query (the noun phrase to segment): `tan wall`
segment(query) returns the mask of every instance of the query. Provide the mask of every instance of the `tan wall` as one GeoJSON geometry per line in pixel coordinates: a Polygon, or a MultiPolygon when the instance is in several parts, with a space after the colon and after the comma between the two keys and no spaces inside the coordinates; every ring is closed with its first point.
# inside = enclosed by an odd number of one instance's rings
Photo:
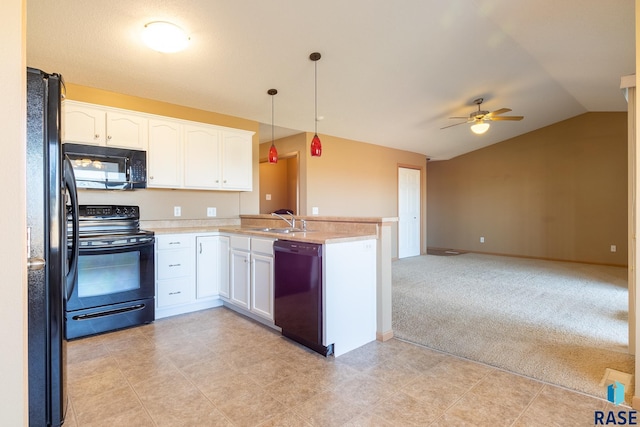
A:
{"type": "Polygon", "coordinates": [[[0,133],[2,137],[2,157],[0,161],[0,178],[3,183],[3,208],[0,214],[0,227],[4,245],[0,246],[0,268],[2,272],[0,307],[0,338],[3,347],[0,353],[0,376],[2,383],[0,390],[0,426],[26,426],[28,422],[27,373],[27,312],[26,223],[26,78],[26,0],[3,0],[0,4],[0,50],[2,54],[2,66],[0,70],[0,92],[3,96],[3,101],[0,105],[0,133]]]}
{"type": "MultiPolygon", "coordinates": [[[[424,155],[321,134],[323,149],[321,157],[310,157],[309,146],[313,134],[305,133],[275,141],[279,153],[300,152],[300,215],[312,215],[312,207],[318,207],[320,216],[383,217],[398,217],[398,166],[416,167],[422,171],[422,224],[426,224],[426,159],[424,155]]],[[[397,256],[397,226],[392,228],[393,256],[397,256]]],[[[261,158],[266,158],[270,144],[261,144],[261,158]]],[[[422,226],[422,251],[426,251],[426,227],[422,226]]]]}
{"type": "Polygon", "coordinates": [[[217,207],[217,218],[233,218],[241,214],[256,214],[259,208],[258,131],[258,122],[225,115],[157,101],[66,83],[68,99],[188,120],[247,130],[256,132],[253,138],[254,151],[253,191],[246,192],[149,189],[130,191],[108,191],[80,190],[78,201],[82,204],[132,204],[141,206],[141,216],[143,220],[175,219],[173,213],[173,206],[182,206],[182,215],[179,219],[206,219],[206,207],[217,207]]]}
{"type": "Polygon", "coordinates": [[[627,113],[587,113],[447,161],[429,162],[428,176],[428,246],[542,258],[620,265],[627,265],[627,113]],[[610,245],[617,245],[617,253],[610,252],[610,245]],[[485,244],[480,243],[480,236],[485,236],[485,244]]]}

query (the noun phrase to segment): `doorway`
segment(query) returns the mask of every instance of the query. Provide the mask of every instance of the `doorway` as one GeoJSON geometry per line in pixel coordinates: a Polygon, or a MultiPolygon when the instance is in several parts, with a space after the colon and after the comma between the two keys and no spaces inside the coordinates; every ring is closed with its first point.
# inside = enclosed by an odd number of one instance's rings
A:
{"type": "Polygon", "coordinates": [[[420,238],[421,234],[420,225],[420,180],[421,170],[412,168],[400,167],[398,169],[398,257],[402,258],[416,256],[420,255],[420,238]]]}
{"type": "Polygon", "coordinates": [[[269,214],[276,211],[283,210],[287,210],[298,216],[299,212],[299,168],[298,153],[291,153],[291,154],[280,156],[277,163],[272,164],[265,160],[260,162],[259,167],[260,207],[260,214],[269,214]]]}

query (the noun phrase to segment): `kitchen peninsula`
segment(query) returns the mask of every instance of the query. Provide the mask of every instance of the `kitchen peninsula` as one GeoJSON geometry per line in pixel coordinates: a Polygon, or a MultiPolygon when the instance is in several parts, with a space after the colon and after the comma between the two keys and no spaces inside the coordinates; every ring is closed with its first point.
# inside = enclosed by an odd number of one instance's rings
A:
{"type": "Polygon", "coordinates": [[[323,267],[325,340],[327,344],[335,344],[335,356],[340,355],[375,339],[384,340],[391,337],[391,258],[390,227],[396,218],[295,217],[299,225],[304,219],[307,231],[282,232],[289,231],[282,219],[269,215],[240,215],[240,219],[223,220],[143,221],[142,226],[156,233],[157,301],[156,313],[158,318],[215,306],[223,305],[274,328],[274,288],[273,241],[284,240],[322,245],[324,253],[323,267]]]}

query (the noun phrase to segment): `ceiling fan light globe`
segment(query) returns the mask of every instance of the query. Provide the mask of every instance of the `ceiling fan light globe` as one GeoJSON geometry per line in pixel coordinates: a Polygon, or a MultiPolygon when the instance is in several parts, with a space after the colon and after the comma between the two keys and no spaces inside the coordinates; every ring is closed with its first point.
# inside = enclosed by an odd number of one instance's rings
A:
{"type": "Polygon", "coordinates": [[[474,123],[471,127],[472,132],[479,135],[483,134],[489,129],[490,125],[489,123],[484,122],[480,122],[478,123],[474,123]]]}

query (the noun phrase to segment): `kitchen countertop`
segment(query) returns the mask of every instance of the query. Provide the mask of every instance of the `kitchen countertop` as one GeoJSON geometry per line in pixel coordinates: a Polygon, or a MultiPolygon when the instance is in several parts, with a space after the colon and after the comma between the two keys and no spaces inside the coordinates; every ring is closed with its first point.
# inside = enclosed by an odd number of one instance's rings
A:
{"type": "Polygon", "coordinates": [[[378,238],[375,234],[367,233],[341,233],[326,231],[312,231],[302,232],[280,233],[255,230],[256,226],[241,227],[236,225],[234,226],[203,226],[181,227],[145,227],[145,230],[153,231],[156,235],[171,234],[194,233],[205,233],[220,232],[238,234],[244,234],[249,236],[264,237],[282,240],[289,240],[312,243],[325,244],[338,243],[352,241],[374,239],[378,238]]]}

